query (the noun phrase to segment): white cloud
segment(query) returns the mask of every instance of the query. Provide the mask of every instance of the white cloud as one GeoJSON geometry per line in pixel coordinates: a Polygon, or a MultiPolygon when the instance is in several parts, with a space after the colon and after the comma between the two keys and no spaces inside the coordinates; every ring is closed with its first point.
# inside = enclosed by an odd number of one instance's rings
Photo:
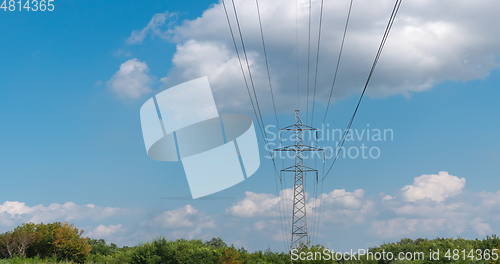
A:
{"type": "Polygon", "coordinates": [[[480,218],[475,218],[472,223],[474,230],[478,235],[483,236],[489,235],[493,234],[493,230],[491,226],[480,218]]]}
{"type": "Polygon", "coordinates": [[[188,204],[183,207],[173,210],[164,211],[153,219],[149,225],[162,227],[160,228],[169,229],[169,236],[176,238],[193,238],[206,235],[202,233],[208,229],[212,229],[215,227],[215,223],[212,217],[206,215],[188,204]]]}
{"type": "Polygon", "coordinates": [[[500,205],[500,191],[498,191],[494,193],[484,192],[480,193],[480,197],[482,198],[482,202],[485,207],[492,208],[498,208],[500,205]]]}
{"type": "Polygon", "coordinates": [[[160,214],[159,216],[155,217],[154,221],[164,227],[168,228],[189,227],[193,227],[196,223],[197,218],[200,214],[198,210],[194,208],[190,205],[187,205],[183,207],[175,210],[166,211],[160,214]]]}
{"type": "MultiPolygon", "coordinates": [[[[329,230],[336,233],[347,232],[357,232],[372,240],[389,239],[400,239],[404,237],[416,238],[421,237],[434,238],[440,236],[457,237],[476,237],[494,234],[500,230],[495,229],[500,221],[500,215],[497,209],[500,202],[500,192],[463,193],[466,179],[450,175],[446,171],[435,174],[418,176],[414,178],[414,183],[402,188],[401,195],[379,194],[375,200],[366,197],[364,189],[349,191],[342,189],[336,189],[320,195],[320,200],[316,200],[311,197],[307,198],[307,213],[312,235],[318,227],[318,212],[321,212],[320,230],[329,230]],[[451,197],[456,199],[447,199],[451,197]]],[[[246,218],[253,221],[249,232],[258,232],[270,239],[277,240],[283,240],[282,228],[284,220],[280,218],[280,206],[285,207],[285,219],[291,211],[291,206],[292,189],[287,189],[282,192],[281,198],[273,194],[246,192],[245,197],[227,209],[227,213],[240,219],[246,218]]],[[[328,232],[319,233],[318,236],[327,242],[330,237],[328,232]]],[[[289,226],[287,222],[285,229],[289,226]]]]}
{"type": "Polygon", "coordinates": [[[315,203],[314,201],[309,202],[310,208],[317,207],[313,210],[311,210],[311,215],[317,215],[321,210],[321,217],[326,225],[328,222],[339,224],[349,225],[365,221],[366,217],[372,213],[374,208],[374,204],[371,200],[364,198],[364,190],[360,189],[350,192],[343,189],[335,189],[328,193],[325,193],[321,195],[319,200],[315,203]]]}
{"type": "Polygon", "coordinates": [[[500,222],[500,210],[497,209],[500,208],[500,190],[496,192],[483,192],[479,193],[479,200],[478,205],[483,211],[489,215],[490,215],[492,221],[496,221],[500,222]]]}
{"type": "Polygon", "coordinates": [[[106,225],[100,224],[91,231],[86,234],[89,237],[97,239],[104,238],[109,238],[114,235],[116,235],[116,233],[124,231],[123,228],[122,224],[110,225],[106,225]]]}
{"type": "Polygon", "coordinates": [[[150,35],[154,37],[159,37],[163,39],[168,39],[169,35],[169,28],[175,21],[176,15],[173,13],[164,12],[166,13],[159,13],[154,15],[149,22],[143,29],[139,30],[134,30],[131,34],[127,40],[127,44],[138,44],[142,43],[147,36],[150,35]]]}
{"type": "Polygon", "coordinates": [[[382,238],[400,238],[405,236],[416,237],[459,236],[470,234],[474,236],[481,236],[490,235],[497,231],[492,228],[491,223],[500,222],[500,218],[496,219],[495,215],[497,210],[493,209],[500,199],[500,192],[493,193],[487,192],[462,194],[466,179],[450,175],[446,172],[415,177],[413,185],[409,185],[402,188],[402,197],[383,201],[377,209],[382,213],[371,224],[373,233],[382,238]],[[454,196],[453,200],[447,199],[454,196]]]}
{"type": "Polygon", "coordinates": [[[461,193],[465,185],[465,178],[461,178],[451,175],[447,172],[442,171],[437,174],[424,175],[416,177],[412,185],[408,185],[402,188],[402,194],[405,200],[412,202],[427,199],[437,202],[441,202],[450,197],[452,197],[461,193]]]}
{"type": "Polygon", "coordinates": [[[371,232],[382,238],[423,237],[427,237],[434,238],[438,236],[451,236],[449,237],[472,235],[474,237],[494,234],[496,230],[492,228],[491,223],[497,223],[500,219],[494,219],[491,212],[485,207],[480,205],[480,196],[467,197],[469,198],[461,197],[461,203],[445,201],[438,203],[421,200],[414,202],[407,202],[403,200],[395,201],[389,204],[385,203],[376,209],[382,212],[371,224],[371,232]]]}
{"type": "Polygon", "coordinates": [[[394,197],[390,195],[382,194],[382,200],[385,201],[389,201],[394,199],[394,197]]]}
{"type": "Polygon", "coordinates": [[[362,206],[364,194],[364,190],[358,189],[353,192],[349,192],[344,189],[337,189],[332,191],[329,193],[321,195],[321,201],[326,204],[334,204],[344,208],[359,208],[362,206]]]}
{"type": "Polygon", "coordinates": [[[467,204],[461,203],[426,203],[424,200],[420,203],[403,203],[393,208],[393,211],[399,215],[414,215],[423,216],[436,215],[449,214],[455,212],[461,212],[467,204]]]}
{"type": "Polygon", "coordinates": [[[372,229],[379,237],[386,238],[401,238],[409,235],[413,236],[416,234],[427,234],[435,232],[437,230],[445,229],[447,221],[445,218],[432,218],[428,219],[410,218],[393,218],[388,220],[376,221],[372,224],[372,229]]]}
{"type": "Polygon", "coordinates": [[[228,209],[229,213],[235,216],[242,217],[269,217],[278,216],[280,211],[279,207],[281,206],[284,200],[290,200],[290,198],[284,198],[291,196],[291,189],[287,189],[282,191],[280,197],[270,194],[249,192],[245,192],[245,198],[238,202],[228,209]]]}
{"type": "Polygon", "coordinates": [[[108,82],[109,85],[114,92],[120,96],[133,99],[138,98],[152,91],[150,86],[153,78],[149,74],[149,69],[146,63],[134,58],[129,60],[128,60],[120,65],[120,69],[116,72],[108,82]]]}
{"type": "Polygon", "coordinates": [[[15,201],[6,201],[0,205],[0,226],[9,228],[23,223],[30,222],[39,223],[43,222],[45,223],[58,221],[69,222],[79,221],[83,220],[88,221],[97,221],[123,214],[126,210],[119,208],[98,206],[91,204],[80,205],[72,202],[60,203],[53,203],[46,206],[44,205],[38,205],[30,206],[23,202],[15,201]]]}
{"type": "Polygon", "coordinates": [[[415,202],[408,202],[404,200],[392,200],[392,201],[380,204],[376,209],[381,212],[371,223],[373,233],[382,238],[421,237],[450,236],[454,236],[462,234],[470,229],[472,218],[474,214],[470,204],[460,203],[450,203],[446,202],[438,203],[422,200],[415,202]]]}
{"type": "MultiPolygon", "coordinates": [[[[434,85],[447,80],[463,81],[486,77],[498,64],[497,58],[500,51],[500,28],[490,26],[500,21],[500,17],[493,11],[500,8],[500,2],[492,0],[464,1],[448,0],[438,1],[418,0],[403,3],[369,90],[371,96],[405,95],[430,89],[434,85]]],[[[141,42],[149,31],[178,45],[173,60],[173,67],[166,78],[170,84],[181,82],[204,75],[209,76],[215,90],[219,92],[218,101],[226,107],[237,107],[248,101],[222,6],[219,2],[210,7],[198,18],[186,21],[179,26],[173,26],[164,14],[155,14],[146,28],[131,35],[130,42],[141,42]],[[170,25],[169,29],[153,30],[170,25]]],[[[295,102],[297,53],[300,58],[300,89],[305,92],[306,35],[307,31],[307,1],[300,0],[298,18],[299,45],[295,44],[296,30],[296,7],[294,1],[280,0],[268,0],[261,3],[263,21],[274,87],[279,102],[278,106],[287,107],[295,102]]],[[[344,56],[335,96],[346,96],[360,91],[377,48],[392,6],[393,0],[374,1],[362,0],[354,4],[350,29],[347,36],[344,56]]],[[[325,2],[325,8],[318,85],[318,101],[327,98],[332,75],[332,67],[335,63],[348,5],[346,2],[325,2]]],[[[237,0],[237,5],[244,37],[256,84],[263,106],[269,106],[265,67],[258,26],[255,2],[237,0]]],[[[315,41],[318,19],[319,1],[313,1],[313,38],[315,41]]]]}
{"type": "MultiPolygon", "coordinates": [[[[348,224],[362,221],[366,215],[370,213],[373,207],[373,203],[364,198],[364,191],[360,189],[350,192],[343,189],[335,189],[328,193],[321,194],[319,198],[316,199],[312,197],[308,198],[306,202],[307,208],[307,214],[312,217],[316,217],[319,209],[323,212],[322,217],[325,222],[332,222],[348,224]]],[[[286,189],[281,191],[279,197],[272,194],[245,192],[245,198],[237,202],[226,211],[233,216],[246,218],[265,217],[277,218],[282,212],[291,212],[290,204],[292,201],[293,193],[293,189],[286,189]]],[[[267,225],[275,223],[271,221],[260,221],[253,226],[261,231],[267,225]]],[[[310,196],[306,193],[306,197],[310,196]]]]}
{"type": "MultiPolygon", "coordinates": [[[[163,236],[169,239],[185,238],[190,239],[209,239],[217,235],[231,242],[242,237],[251,236],[244,241],[256,249],[262,249],[262,245],[255,242],[264,239],[271,241],[289,241],[285,235],[290,225],[284,225],[280,210],[287,217],[291,212],[292,189],[285,189],[280,196],[263,193],[247,192],[243,198],[230,206],[224,215],[216,215],[206,214],[189,204],[172,210],[152,212],[69,202],[46,205],[31,205],[18,201],[7,201],[0,204],[0,231],[4,232],[22,223],[29,222],[50,222],[59,221],[70,222],[86,230],[86,235],[95,238],[103,238],[121,245],[133,245],[163,236]]],[[[440,202],[430,199],[407,200],[404,195],[376,194],[374,198],[369,197],[362,188],[352,191],[342,189],[335,189],[320,195],[321,200],[315,200],[306,194],[308,222],[311,234],[322,231],[312,238],[319,243],[330,243],[332,238],[347,235],[355,238],[350,243],[374,243],[381,240],[397,240],[403,237],[417,238],[454,237],[476,238],[500,232],[500,214],[498,210],[500,203],[500,191],[475,193],[471,192],[463,192],[455,195],[453,199],[444,199],[440,202]],[[317,220],[319,210],[322,212],[319,228],[317,220]]]]}
{"type": "Polygon", "coordinates": [[[121,245],[133,245],[163,236],[170,239],[181,238],[191,239],[196,238],[209,238],[213,236],[208,231],[217,228],[213,217],[204,214],[190,205],[186,205],[180,208],[156,213],[152,218],[151,213],[140,210],[100,206],[93,204],[77,204],[72,202],[54,203],[47,205],[37,205],[31,206],[23,202],[15,201],[6,201],[0,204],[0,232],[4,232],[24,223],[32,222],[37,223],[68,222],[75,225],[85,231],[85,236],[97,239],[102,238],[121,245]],[[121,223],[116,224],[117,220],[121,223]]]}
{"type": "MultiPolygon", "coordinates": [[[[224,98],[216,98],[217,102],[227,107],[237,108],[243,104],[249,103],[247,97],[241,97],[242,87],[242,78],[240,66],[238,60],[225,43],[215,42],[209,42],[194,40],[189,40],[184,43],[178,45],[176,53],[173,57],[172,61],[175,66],[171,70],[171,74],[163,79],[164,84],[169,85],[186,81],[202,76],[207,76],[215,95],[222,95],[224,98]]],[[[248,53],[249,65],[255,65],[257,54],[253,52],[248,53]]]]}
{"type": "Polygon", "coordinates": [[[13,216],[26,214],[32,211],[32,208],[29,207],[24,203],[16,201],[5,201],[4,203],[0,205],[0,213],[5,213],[10,215],[13,216]]]}

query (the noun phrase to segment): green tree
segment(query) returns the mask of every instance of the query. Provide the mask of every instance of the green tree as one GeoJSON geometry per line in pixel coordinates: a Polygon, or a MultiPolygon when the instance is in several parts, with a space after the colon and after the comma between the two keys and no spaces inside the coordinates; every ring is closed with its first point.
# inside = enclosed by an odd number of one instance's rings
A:
{"type": "Polygon", "coordinates": [[[147,243],[137,247],[133,252],[131,256],[131,263],[136,264],[160,264],[161,262],[161,258],[162,257],[157,254],[157,249],[153,243],[147,243]]]}
{"type": "Polygon", "coordinates": [[[35,236],[35,240],[32,245],[28,250],[28,256],[33,257],[37,256],[43,258],[47,258],[55,256],[55,251],[53,243],[54,241],[54,235],[55,231],[62,223],[56,222],[56,223],[43,224],[43,223],[39,224],[35,224],[29,223],[33,226],[35,236]]]}
{"type": "Polygon", "coordinates": [[[18,256],[22,257],[26,257],[26,253],[28,249],[31,245],[35,239],[35,236],[31,225],[27,224],[16,227],[13,231],[5,233],[0,236],[0,244],[2,255],[5,255],[9,257],[18,256]]]}
{"type": "Polygon", "coordinates": [[[222,239],[218,237],[215,237],[210,240],[205,242],[206,245],[211,247],[218,248],[223,248],[227,247],[227,245],[222,239]]]}
{"type": "Polygon", "coordinates": [[[59,259],[68,260],[74,261],[78,263],[83,263],[89,254],[91,250],[91,246],[89,243],[87,238],[83,238],[82,235],[83,231],[78,229],[72,225],[64,223],[57,227],[54,231],[54,242],[53,242],[55,254],[59,259]]]}
{"type": "Polygon", "coordinates": [[[109,244],[108,245],[104,239],[89,239],[89,244],[91,245],[92,251],[91,249],[91,254],[98,255],[111,255],[117,251],[118,249],[117,245],[113,243],[109,244]]]}
{"type": "Polygon", "coordinates": [[[220,263],[223,264],[242,264],[243,262],[241,260],[240,252],[233,248],[225,248],[220,259],[220,263]]]}

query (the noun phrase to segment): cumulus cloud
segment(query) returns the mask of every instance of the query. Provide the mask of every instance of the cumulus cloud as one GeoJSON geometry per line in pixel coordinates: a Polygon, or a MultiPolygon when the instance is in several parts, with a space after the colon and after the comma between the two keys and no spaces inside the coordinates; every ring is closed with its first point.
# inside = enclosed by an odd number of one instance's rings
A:
{"type": "Polygon", "coordinates": [[[143,42],[145,38],[149,35],[153,37],[158,37],[162,39],[168,39],[169,35],[169,29],[175,22],[176,14],[167,12],[155,14],[144,28],[140,30],[134,30],[128,38],[127,41],[128,44],[139,44],[143,42]]]}
{"type": "Polygon", "coordinates": [[[404,200],[393,201],[391,204],[380,204],[376,209],[382,213],[370,223],[372,232],[377,236],[383,238],[420,237],[453,236],[463,236],[472,235],[473,237],[491,235],[499,231],[492,228],[491,223],[498,223],[499,219],[494,219],[492,212],[483,206],[477,206],[482,203],[479,195],[474,195],[471,197],[461,197],[459,202],[453,202],[445,201],[438,203],[422,200],[415,202],[408,202],[404,200]]]}
{"type": "Polygon", "coordinates": [[[446,201],[441,203],[430,202],[425,200],[421,200],[416,202],[409,202],[404,200],[394,200],[389,203],[380,204],[377,208],[381,213],[370,223],[372,232],[379,237],[384,238],[419,237],[452,236],[462,235],[466,232],[472,230],[472,219],[474,215],[473,211],[475,211],[470,204],[464,203],[451,203],[446,201]]]}
{"type": "Polygon", "coordinates": [[[364,221],[366,217],[372,213],[374,208],[374,202],[364,196],[365,192],[361,189],[358,189],[352,192],[347,191],[343,189],[335,189],[328,193],[321,194],[315,204],[313,199],[309,204],[312,209],[312,215],[318,214],[321,211],[325,211],[321,213],[325,223],[333,222],[334,223],[349,224],[360,223],[364,221]]]}
{"type": "Polygon", "coordinates": [[[100,239],[105,238],[109,238],[119,232],[123,232],[123,226],[122,224],[110,225],[106,225],[100,224],[92,230],[91,231],[86,233],[87,236],[91,238],[100,239]]]}
{"type": "Polygon", "coordinates": [[[149,69],[147,64],[135,58],[128,60],[121,64],[119,69],[112,77],[108,82],[108,84],[114,92],[118,95],[126,98],[130,98],[135,99],[140,97],[150,92],[151,92],[151,88],[152,78],[149,73],[149,69]]]}
{"type": "MultiPolygon", "coordinates": [[[[321,194],[317,197],[313,197],[306,192],[306,206],[308,221],[308,225],[311,235],[316,233],[320,225],[324,228],[330,230],[332,226],[338,227],[351,228],[364,223],[368,217],[374,213],[374,202],[368,199],[364,195],[364,190],[360,189],[351,192],[344,189],[335,189],[329,192],[321,194]]],[[[271,239],[274,241],[288,241],[288,228],[292,225],[289,221],[289,215],[292,211],[292,207],[293,189],[286,189],[281,191],[279,196],[271,194],[262,193],[246,192],[243,199],[235,203],[226,210],[228,214],[241,220],[246,219],[252,220],[251,229],[244,229],[255,235],[255,231],[264,236],[262,239],[271,239]]],[[[327,236],[322,233],[317,235],[322,237],[327,236]]]]}
{"type": "Polygon", "coordinates": [[[321,195],[321,201],[326,204],[335,204],[340,206],[344,208],[358,208],[362,206],[363,199],[364,195],[364,190],[358,189],[353,192],[349,192],[344,189],[337,189],[332,191],[329,193],[321,195]]]}
{"type": "Polygon", "coordinates": [[[436,174],[424,175],[416,177],[412,185],[408,185],[402,188],[402,194],[405,200],[412,202],[427,199],[437,202],[441,202],[462,192],[466,182],[465,178],[460,178],[449,174],[448,172],[443,171],[436,174]]]}
{"type": "Polygon", "coordinates": [[[32,208],[28,207],[25,203],[16,201],[6,201],[1,205],[0,206],[0,213],[4,213],[13,216],[26,214],[32,211],[32,208]]]}
{"type": "Polygon", "coordinates": [[[197,218],[200,214],[199,211],[190,205],[187,205],[183,207],[175,210],[166,211],[161,214],[154,219],[154,221],[162,226],[169,228],[186,227],[193,227],[199,219],[197,218]]]}
{"type": "Polygon", "coordinates": [[[492,193],[487,192],[483,192],[479,194],[482,199],[482,202],[485,207],[492,208],[498,208],[500,205],[500,189],[499,191],[492,193]]]}
{"type": "Polygon", "coordinates": [[[493,234],[493,230],[491,226],[480,218],[475,218],[472,222],[473,227],[475,232],[479,235],[484,236],[493,234]]]}
{"type": "MultiPolygon", "coordinates": [[[[448,80],[465,81],[485,77],[498,66],[497,58],[500,51],[500,28],[489,26],[500,20],[494,10],[500,9],[500,2],[492,0],[464,1],[449,0],[435,1],[420,0],[404,2],[387,44],[368,93],[373,96],[408,95],[430,89],[434,85],[448,80]]],[[[167,76],[168,83],[176,83],[204,75],[209,77],[220,103],[226,107],[236,107],[247,102],[243,81],[221,3],[217,3],[206,10],[201,16],[174,26],[165,14],[155,14],[145,29],[134,32],[129,40],[139,43],[150,31],[177,44],[177,50],[173,58],[173,66],[167,76]],[[153,30],[160,27],[171,25],[168,30],[153,30]]],[[[301,96],[305,93],[306,81],[308,0],[300,0],[297,8],[294,1],[279,0],[261,2],[261,10],[274,88],[279,99],[278,106],[287,107],[296,102],[297,78],[297,61],[299,65],[298,79],[301,96]]],[[[347,36],[345,50],[335,95],[340,97],[359,92],[366,77],[392,7],[393,0],[376,1],[362,0],[354,3],[350,28],[347,36]]],[[[320,101],[327,98],[332,77],[332,65],[335,64],[349,1],[325,2],[317,97],[320,101]]],[[[258,92],[265,106],[269,106],[265,64],[260,39],[255,2],[237,0],[236,3],[252,70],[258,92]]],[[[316,42],[319,8],[319,0],[313,1],[312,48],[316,42]]]]}
{"type": "Polygon", "coordinates": [[[75,225],[85,231],[85,236],[97,239],[102,238],[121,245],[133,245],[163,236],[170,239],[181,238],[191,239],[196,238],[209,239],[212,235],[208,231],[216,228],[214,217],[207,215],[190,205],[186,205],[177,209],[160,212],[149,212],[128,208],[120,208],[100,206],[93,204],[77,204],[73,202],[57,203],[46,205],[29,205],[23,202],[15,201],[6,201],[0,204],[0,231],[4,232],[24,223],[30,222],[35,223],[68,222],[75,225]]]}
{"type": "Polygon", "coordinates": [[[447,228],[446,224],[447,220],[444,218],[431,218],[427,219],[411,218],[393,218],[388,220],[376,221],[372,224],[373,231],[380,237],[385,238],[400,238],[406,236],[413,236],[417,234],[433,233],[437,230],[447,228]]]}
{"type": "Polygon", "coordinates": [[[0,206],[0,227],[6,228],[10,228],[17,225],[28,222],[41,223],[60,221],[65,222],[72,222],[84,220],[87,221],[98,221],[123,214],[125,210],[120,208],[108,207],[103,207],[92,204],[88,204],[80,205],[72,202],[60,203],[53,203],[46,206],[44,205],[38,205],[30,206],[23,202],[15,201],[5,201],[0,206]]]}
{"type": "Polygon", "coordinates": [[[272,194],[259,193],[249,192],[245,192],[245,198],[232,206],[227,210],[231,214],[240,217],[260,217],[279,216],[279,208],[285,200],[287,201],[291,200],[292,193],[291,189],[287,189],[282,191],[280,196],[276,196],[272,194]]]}
{"type": "MultiPolygon", "coordinates": [[[[335,189],[328,193],[323,193],[317,198],[311,197],[305,200],[309,216],[316,216],[319,210],[323,210],[322,216],[326,222],[346,223],[359,222],[369,213],[373,207],[373,203],[364,197],[364,190],[360,189],[350,192],[343,189],[335,189]]],[[[286,189],[281,191],[279,196],[271,194],[248,192],[245,193],[245,198],[237,202],[226,211],[233,216],[246,218],[261,217],[275,217],[280,216],[280,211],[286,211],[290,213],[291,209],[286,207],[292,202],[293,194],[293,189],[286,189]]],[[[268,223],[260,221],[255,224],[255,228],[261,230],[268,223]]],[[[306,197],[310,196],[306,193],[306,197]]]]}
{"type": "Polygon", "coordinates": [[[439,173],[415,177],[412,185],[408,185],[402,188],[401,197],[383,201],[377,209],[383,213],[371,223],[373,233],[380,237],[387,238],[400,238],[404,236],[418,237],[453,236],[463,236],[469,234],[476,236],[492,235],[496,231],[491,227],[491,223],[497,223],[500,219],[496,217],[496,210],[492,210],[500,197],[500,192],[487,192],[463,194],[466,179],[450,175],[446,172],[439,173]],[[386,215],[392,216],[385,219],[379,219],[386,215]],[[453,196],[456,199],[448,199],[453,196]]]}
{"type": "MultiPolygon", "coordinates": [[[[499,231],[493,227],[500,225],[500,215],[497,209],[500,202],[500,192],[463,193],[466,180],[445,172],[414,177],[414,184],[403,187],[400,194],[391,195],[385,193],[371,199],[365,195],[365,191],[361,189],[350,191],[343,189],[336,189],[320,195],[317,200],[312,197],[306,199],[307,207],[308,223],[314,226],[313,231],[318,227],[317,216],[321,213],[320,230],[333,230],[338,233],[347,230],[366,230],[367,239],[399,239],[403,237],[424,237],[433,238],[437,236],[466,236],[473,237],[489,235],[499,231]]],[[[283,240],[283,235],[278,232],[283,220],[279,218],[280,207],[291,203],[292,189],[285,189],[280,196],[263,193],[246,192],[244,198],[227,209],[229,215],[242,219],[254,219],[251,229],[265,235],[274,240],[283,240]]],[[[292,209],[288,207],[285,212],[290,213],[292,209]]],[[[323,236],[328,239],[327,235],[323,236]]]]}
{"type": "Polygon", "coordinates": [[[152,219],[151,225],[170,230],[169,234],[171,237],[180,238],[193,238],[198,236],[208,229],[211,229],[215,227],[215,223],[213,218],[202,213],[192,206],[188,204],[183,207],[173,210],[165,211],[152,219]]]}
{"type": "MultiPolygon", "coordinates": [[[[475,193],[462,191],[466,186],[459,187],[460,192],[440,191],[450,185],[449,177],[455,177],[452,181],[465,183],[465,179],[450,175],[442,172],[434,175],[445,175],[445,180],[422,180],[424,175],[415,177],[412,186],[420,188],[430,188],[437,191],[439,199],[433,196],[420,199],[407,199],[404,192],[397,194],[380,194],[370,198],[363,189],[350,190],[336,189],[321,194],[317,200],[306,193],[307,216],[311,234],[321,231],[316,238],[325,239],[317,242],[331,242],[332,234],[339,236],[350,234],[355,234],[365,241],[395,240],[405,237],[415,238],[420,237],[464,237],[473,238],[499,233],[500,214],[498,210],[500,203],[500,191],[475,193]],[[321,221],[316,221],[319,216],[321,211],[321,221]]],[[[268,239],[275,241],[289,241],[285,235],[290,225],[283,226],[282,214],[289,215],[291,210],[292,189],[284,189],[279,196],[265,193],[246,192],[244,197],[227,208],[225,215],[213,215],[204,213],[190,204],[174,209],[155,213],[87,204],[78,204],[71,202],[42,205],[31,205],[18,201],[6,201],[0,204],[0,231],[5,231],[25,222],[45,222],[64,221],[73,223],[87,231],[85,235],[94,238],[103,238],[121,245],[132,245],[162,236],[169,238],[208,239],[214,236],[226,236],[241,237],[251,233],[253,238],[268,239]],[[229,235],[227,230],[233,230],[229,235]]]]}

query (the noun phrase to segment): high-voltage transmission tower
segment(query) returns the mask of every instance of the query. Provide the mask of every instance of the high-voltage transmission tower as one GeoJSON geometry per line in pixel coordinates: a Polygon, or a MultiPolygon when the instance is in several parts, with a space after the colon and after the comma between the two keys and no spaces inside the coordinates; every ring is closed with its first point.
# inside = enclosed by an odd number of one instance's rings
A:
{"type": "Polygon", "coordinates": [[[308,234],[306,212],[306,201],[304,184],[307,173],[314,173],[317,181],[318,177],[318,170],[304,165],[304,152],[323,151],[323,149],[317,147],[306,145],[304,143],[304,133],[305,131],[315,135],[318,129],[303,124],[300,115],[300,110],[295,110],[295,124],[285,127],[279,130],[287,132],[290,131],[294,133],[294,144],[275,149],[273,151],[290,152],[294,153],[295,165],[282,169],[281,172],[290,172],[294,174],[293,201],[292,222],[291,241],[290,245],[291,249],[304,245],[308,246],[310,242],[308,234]]]}

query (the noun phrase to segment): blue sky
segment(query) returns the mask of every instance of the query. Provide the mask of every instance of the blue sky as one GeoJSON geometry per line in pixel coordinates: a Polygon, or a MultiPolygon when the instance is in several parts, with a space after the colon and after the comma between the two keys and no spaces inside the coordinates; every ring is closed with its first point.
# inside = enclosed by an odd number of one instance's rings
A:
{"type": "MultiPolygon", "coordinates": [[[[263,159],[260,170],[247,181],[206,199],[191,200],[181,164],[156,162],[149,159],[144,151],[138,109],[153,93],[204,73],[214,80],[216,101],[223,112],[250,112],[243,93],[243,83],[238,81],[238,69],[230,63],[219,66],[229,77],[226,83],[214,72],[203,72],[198,64],[216,65],[220,58],[232,57],[228,28],[213,32],[224,18],[216,1],[172,1],[58,1],[54,13],[2,13],[0,28],[3,33],[0,57],[1,162],[0,209],[0,230],[7,230],[24,221],[72,221],[92,236],[105,238],[123,244],[133,244],[163,235],[169,238],[206,238],[220,236],[233,243],[255,249],[284,247],[268,229],[278,224],[271,207],[248,215],[241,214],[245,204],[261,200],[271,205],[275,197],[271,162],[263,159]],[[113,88],[113,79],[122,64],[134,59],[148,68],[140,73],[149,78],[138,97],[120,93],[121,87],[113,88]],[[163,24],[147,29],[148,24],[156,14],[168,14],[163,24]],[[131,44],[130,35],[143,29],[145,33],[139,41],[131,44]],[[221,57],[206,52],[214,47],[222,50],[221,57]]],[[[499,232],[500,215],[493,208],[500,203],[500,142],[498,137],[500,109],[498,105],[500,73],[497,69],[498,41],[486,30],[478,33],[480,41],[471,41],[455,28],[463,23],[472,29],[479,24],[449,14],[442,18],[444,24],[432,24],[437,18],[419,11],[422,6],[408,4],[403,10],[375,77],[354,124],[354,128],[388,128],[394,131],[393,141],[373,143],[382,150],[377,160],[341,159],[327,180],[324,190],[332,200],[331,208],[327,206],[322,235],[316,241],[341,249],[364,247],[405,237],[433,237],[437,235],[475,237],[499,232]],[[427,46],[416,40],[427,31],[438,36],[427,46]],[[376,228],[408,230],[389,237],[376,232],[376,228]],[[458,216],[465,218],[450,229],[441,222],[458,216]],[[435,190],[442,196],[429,194],[413,196],[416,188],[435,190]],[[418,214],[426,211],[446,212],[438,219],[418,214]],[[477,202],[479,211],[473,211],[472,201],[477,202]],[[453,55],[448,56],[443,46],[447,46],[453,55]],[[415,210],[410,213],[401,211],[410,207],[415,210]],[[446,209],[458,204],[460,209],[446,209]]],[[[370,60],[374,55],[390,3],[385,1],[369,18],[354,20],[352,37],[348,41],[341,87],[328,120],[332,127],[344,128],[353,109],[370,60]],[[374,38],[362,46],[365,34],[374,38]],[[365,30],[366,22],[374,27],[365,30]]],[[[268,24],[271,67],[276,75],[275,81],[288,84],[296,72],[286,57],[288,46],[276,34],[281,26],[268,24]]],[[[295,99],[293,89],[277,85],[280,120],[290,122],[295,99]]],[[[329,59],[334,57],[337,45],[326,35],[320,85],[327,88],[329,59]]],[[[248,26],[248,37],[257,73],[262,59],[253,26],[248,26]]],[[[263,7],[270,22],[278,4],[264,2],[263,7]]],[[[478,4],[461,4],[459,11],[474,7],[477,12],[486,6],[480,0],[478,4]]],[[[242,1],[241,8],[243,20],[253,14],[247,8],[251,1],[242,1]]],[[[262,98],[267,122],[272,120],[269,102],[262,98]]],[[[360,4],[358,18],[369,9],[360,4]]],[[[324,110],[324,98],[320,97],[318,109],[324,110]]],[[[265,92],[265,83],[261,83],[261,95],[265,92]]],[[[340,6],[331,7],[331,11],[345,8],[340,6]]],[[[257,22],[246,19],[246,25],[257,22]]],[[[282,24],[286,36],[288,26],[282,24]]]]}

